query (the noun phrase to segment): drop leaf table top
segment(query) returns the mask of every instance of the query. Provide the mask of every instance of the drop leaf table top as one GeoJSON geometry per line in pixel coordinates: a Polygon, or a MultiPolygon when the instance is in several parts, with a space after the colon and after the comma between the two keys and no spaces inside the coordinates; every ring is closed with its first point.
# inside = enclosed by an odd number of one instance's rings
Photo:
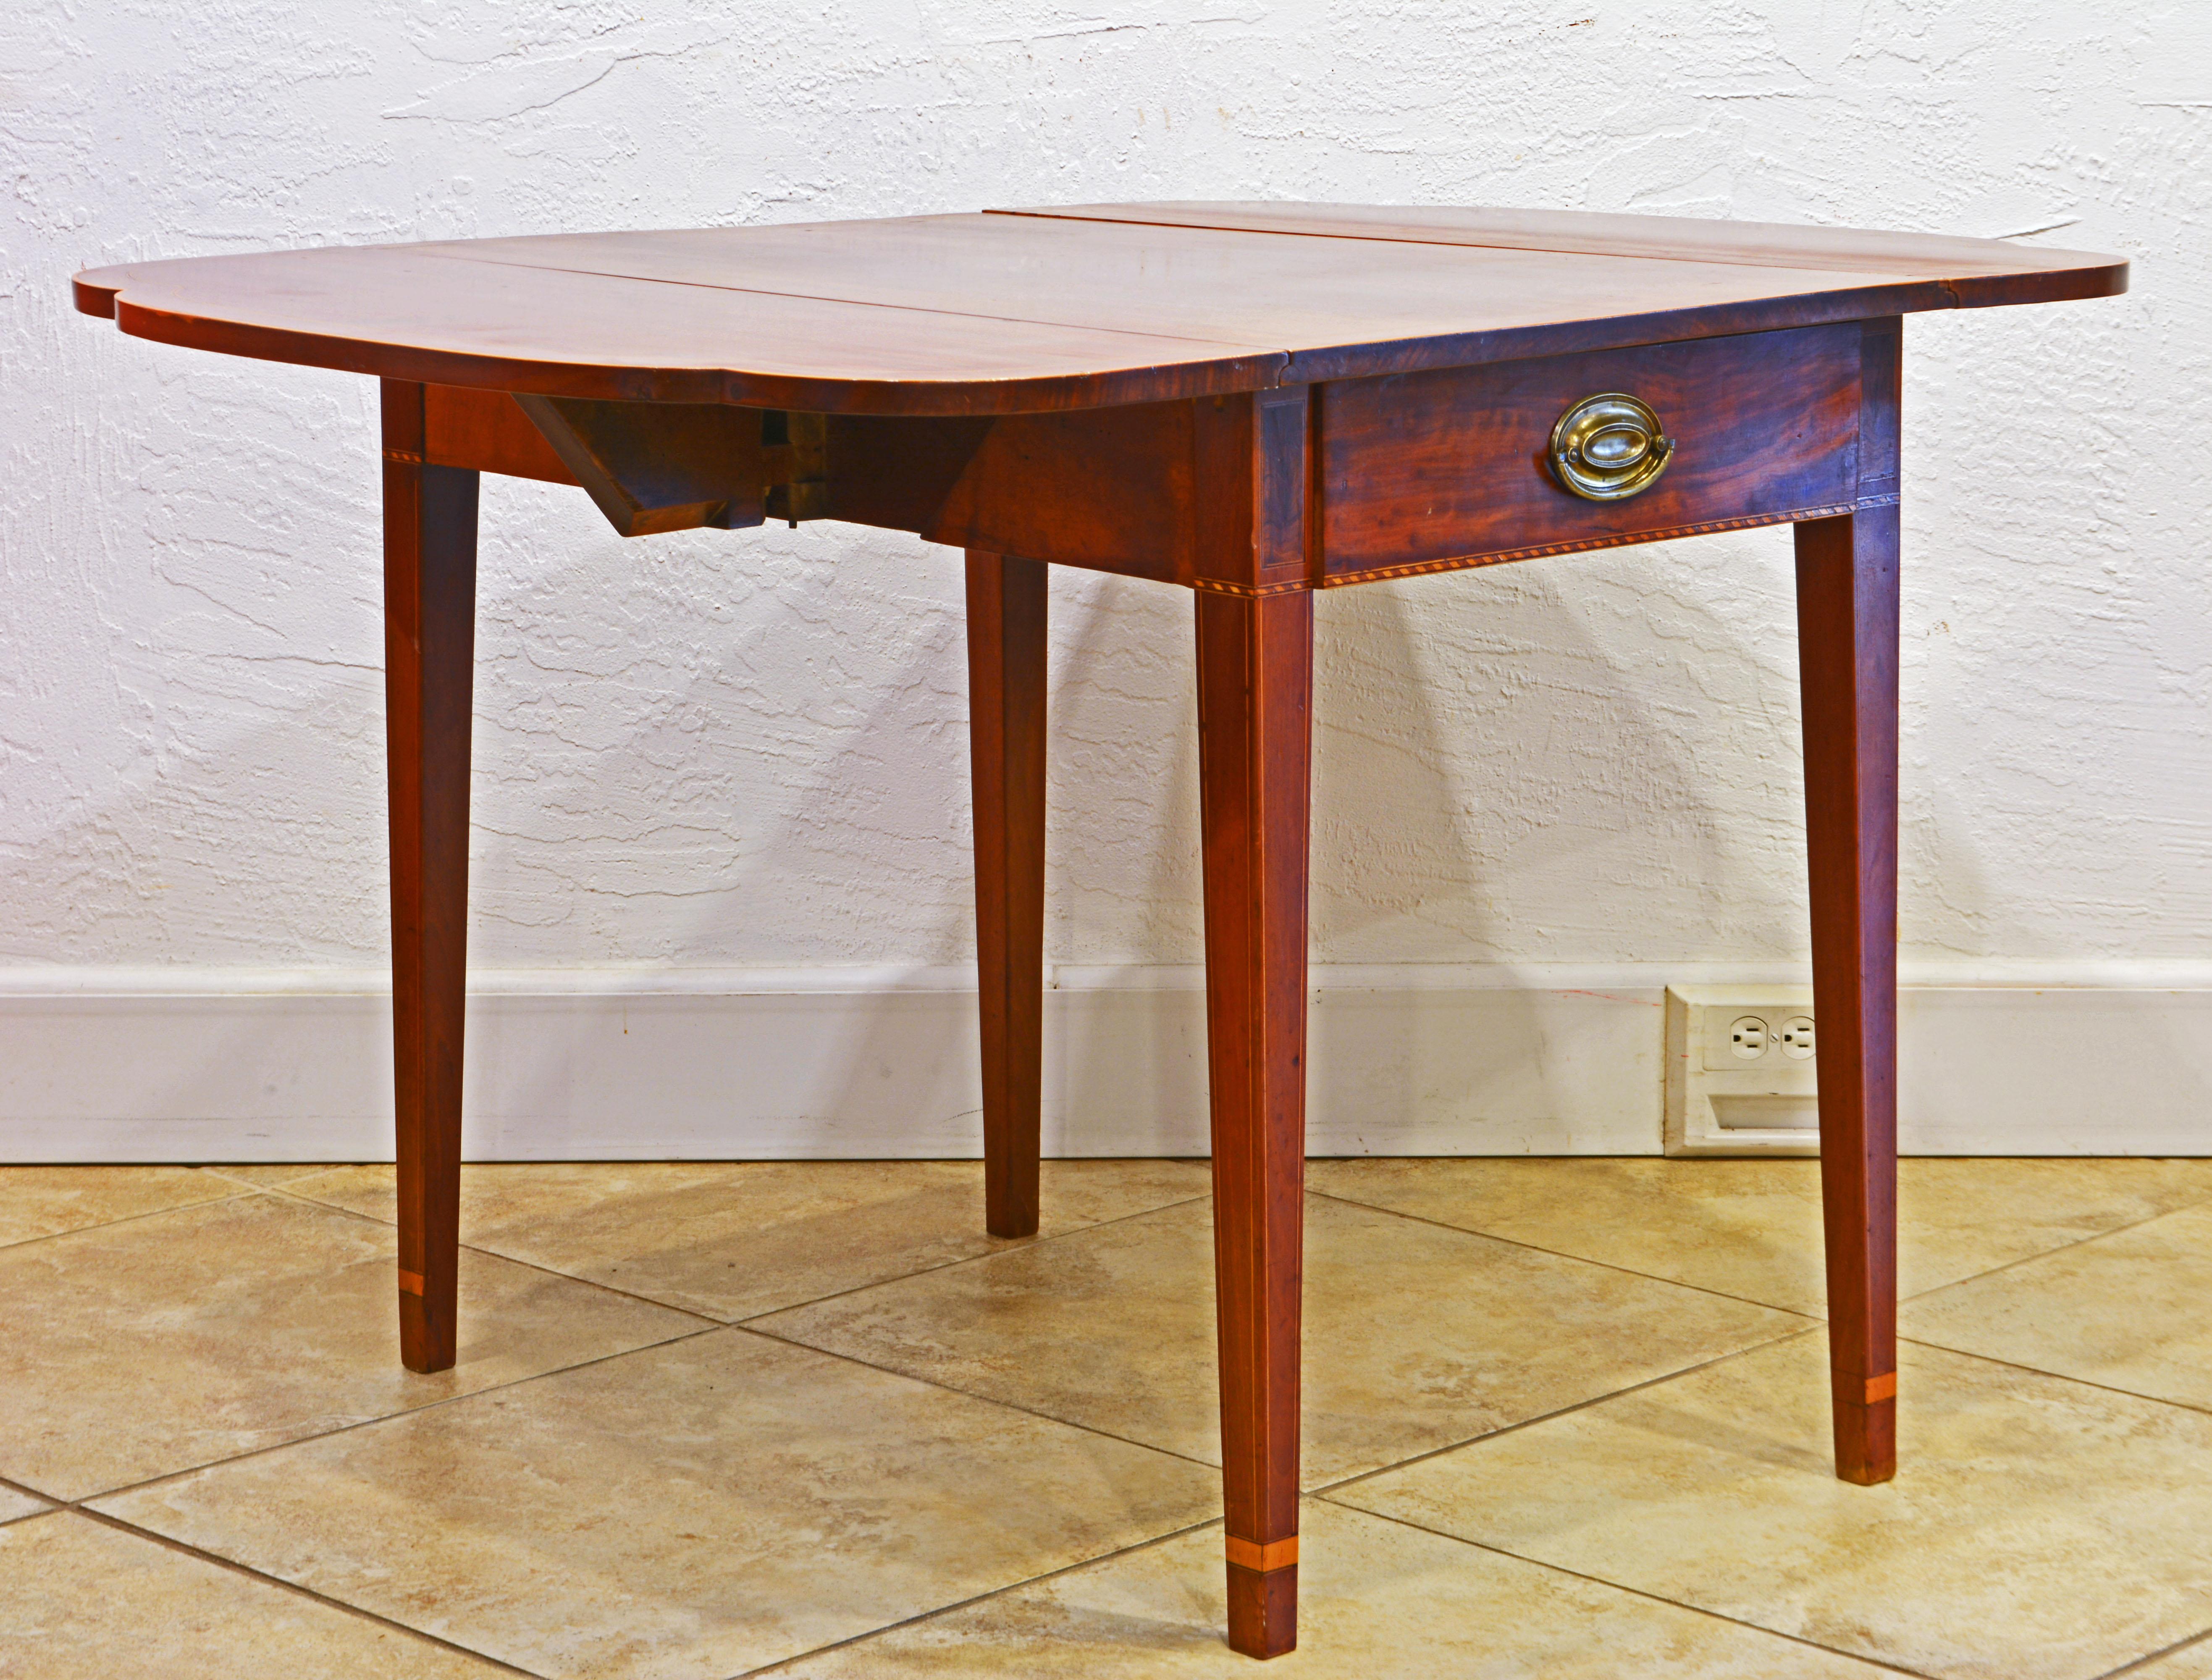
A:
{"type": "Polygon", "coordinates": [[[89,271],[76,280],[78,305],[139,338],[414,380],[574,397],[724,403],[833,413],[994,414],[1155,401],[1953,307],[2099,296],[2124,289],[2126,264],[2106,257],[1977,240],[1567,212],[1222,204],[1102,205],[781,226],[533,236],[190,259],[89,271]]]}

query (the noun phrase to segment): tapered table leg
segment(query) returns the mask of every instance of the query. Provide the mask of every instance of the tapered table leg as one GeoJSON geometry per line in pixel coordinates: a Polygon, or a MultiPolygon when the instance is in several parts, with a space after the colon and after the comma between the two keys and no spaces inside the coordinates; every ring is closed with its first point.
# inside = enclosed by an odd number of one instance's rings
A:
{"type": "Polygon", "coordinates": [[[1846,1481],[1872,1485],[1895,1475],[1896,1312],[1895,1038],[1899,632],[1899,510],[1893,505],[1797,525],[1796,533],[1815,1004],[1819,1035],[1819,1109],[1829,1308],[1829,1340],[1837,1474],[1846,1481]]]}
{"type": "Polygon", "coordinates": [[[1038,1229],[1044,857],[1047,567],[1041,562],[971,551],[967,555],[967,601],[988,1231],[1001,1239],[1032,1236],[1038,1229]]]}
{"type": "Polygon", "coordinates": [[[469,791],[478,472],[422,464],[422,387],[416,383],[383,381],[387,724],[398,1222],[398,1300],[403,1362],[425,1373],[448,1368],[455,1362],[459,1186],[465,989],[469,791]]]}
{"type": "Polygon", "coordinates": [[[1303,1170],[1304,1126],[1312,599],[1306,592],[1254,598],[1206,592],[1196,594],[1201,800],[1216,1257],[1231,1647],[1248,1655],[1272,1658],[1296,1644],[1303,1170]]]}

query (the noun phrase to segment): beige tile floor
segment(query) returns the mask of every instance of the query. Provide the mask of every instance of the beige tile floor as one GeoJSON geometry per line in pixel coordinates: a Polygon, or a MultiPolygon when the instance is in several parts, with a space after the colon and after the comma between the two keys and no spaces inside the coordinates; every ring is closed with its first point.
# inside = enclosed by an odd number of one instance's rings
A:
{"type": "MultiPolygon", "coordinates": [[[[1206,1172],[1201,1163],[1048,1163],[1043,1236],[1009,1244],[981,1235],[979,1169],[956,1163],[494,1166],[467,1170],[460,1360],[434,1379],[398,1368],[387,1168],[0,1168],[0,1677],[720,1677],[1173,1676],[1255,1672],[1223,1647],[1206,1172]]],[[[1826,1441],[1816,1172],[1811,1162],[1316,1161],[1310,1199],[1303,1647],[1272,1671],[1320,1677],[1972,1677],[1974,1680],[2212,1680],[2212,1161],[1909,1161],[1903,1166],[1901,1475],[1875,1490],[1836,1482],[1826,1441]]]]}

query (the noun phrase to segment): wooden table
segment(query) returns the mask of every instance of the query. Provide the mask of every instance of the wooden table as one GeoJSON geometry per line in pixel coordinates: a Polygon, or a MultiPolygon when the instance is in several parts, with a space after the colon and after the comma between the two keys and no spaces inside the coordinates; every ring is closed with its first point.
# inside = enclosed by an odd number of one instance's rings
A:
{"type": "Polygon", "coordinates": [[[1097,206],[807,225],[434,242],[145,263],[79,275],[77,307],[159,342],[377,375],[382,385],[401,1335],[406,1365],[434,1372],[454,1360],[475,547],[481,472],[580,484],[623,535],[827,518],[915,533],[966,550],[988,1228],[1006,1238],[1037,1229],[1048,564],[1082,566],[1192,590],[1195,620],[1230,1643],[1258,1657],[1294,1644],[1313,591],[1785,520],[1796,528],[1837,1473],[1870,1484],[1894,1473],[1894,1016],[1900,315],[1911,311],[2089,298],[2124,289],[2117,259],[1977,240],[1835,229],[1516,210],[1188,203],[1097,206]]]}

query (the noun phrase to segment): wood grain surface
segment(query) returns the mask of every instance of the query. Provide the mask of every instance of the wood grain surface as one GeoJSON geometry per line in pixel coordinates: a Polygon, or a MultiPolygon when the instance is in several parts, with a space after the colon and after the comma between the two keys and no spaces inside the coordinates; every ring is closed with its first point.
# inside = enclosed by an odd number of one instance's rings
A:
{"type": "Polygon", "coordinates": [[[574,234],[185,259],[85,271],[75,281],[76,307],[159,342],[434,383],[587,399],[728,403],[830,413],[945,415],[1033,412],[1157,401],[1972,305],[2103,295],[2125,286],[2124,261],[1985,240],[1556,212],[1199,204],[1112,206],[764,227],[574,234]]]}
{"type": "Polygon", "coordinates": [[[1331,583],[1476,560],[1641,540],[1698,524],[1747,523],[1850,506],[1855,499],[1862,329],[1847,324],[1332,384],[1323,387],[1319,472],[1325,579],[1331,583]],[[1650,404],[1675,447],[1665,472],[1651,487],[1623,502],[1592,502],[1570,493],[1548,464],[1549,435],[1560,414],[1583,398],[1606,392],[1627,392],[1650,404]]]}
{"type": "Polygon", "coordinates": [[[1899,513],[1895,505],[1798,526],[1796,544],[1814,998],[1822,1067],[1818,1096],[1837,1474],[1850,1482],[1877,1483],[1895,1475],[1896,1274],[1896,962],[1899,513]]]}
{"type": "MultiPolygon", "coordinates": [[[[1310,591],[1252,598],[1201,592],[1195,594],[1206,956],[1225,1534],[1263,1555],[1298,1534],[1298,1494],[1311,713],[1314,594],[1310,591]]],[[[1228,1561],[1229,1644],[1248,1656],[1277,1656],[1296,1644],[1297,1563],[1265,1570],[1228,1561]]]]}
{"type": "Polygon", "coordinates": [[[469,806],[479,473],[424,463],[424,389],[418,384],[388,380],[382,388],[388,783],[392,954],[399,1320],[403,1362],[424,1373],[450,1368],[456,1359],[459,1203],[466,951],[469,806]]]}
{"type": "MultiPolygon", "coordinates": [[[[1240,593],[1306,582],[1323,587],[1844,512],[1858,501],[1857,461],[1895,457],[1894,406],[1863,399],[1862,323],[1847,324],[1164,403],[1058,413],[949,418],[840,415],[826,422],[820,516],[915,533],[945,545],[1240,593]],[[1631,390],[1655,405],[1677,445],[1670,467],[1651,489],[1624,502],[1595,502],[1571,495],[1553,475],[1546,445],[1558,414],[1580,399],[1603,390],[1631,390]],[[1304,434],[1316,458],[1310,507],[1255,502],[1254,432],[1267,429],[1304,434]],[[1856,435],[1866,414],[1883,430],[1863,453],[1856,435]]],[[[763,412],[714,405],[627,405],[475,393],[478,406],[432,459],[493,471],[551,467],[586,484],[624,533],[732,520],[721,501],[755,455],[763,412]],[[639,416],[651,421],[655,447],[619,476],[630,490],[599,482],[615,450],[555,458],[526,415],[551,405],[619,443],[639,416]]],[[[472,393],[430,387],[447,405],[472,393]]]]}
{"type": "Polygon", "coordinates": [[[523,393],[511,399],[621,536],[645,535],[702,527],[742,529],[763,523],[768,472],[762,412],[720,405],[680,405],[556,398],[523,393]]]}
{"type": "MultiPolygon", "coordinates": [[[[1844,1480],[1869,1485],[1896,1474],[1896,1023],[1899,634],[1899,513],[1894,499],[1846,516],[1800,523],[1796,537],[1814,982],[1822,1068],[1818,1089],[1836,1470],[1844,1480]]],[[[1895,483],[1899,337],[1887,322],[1864,333],[1868,417],[1862,424],[1867,481],[1895,483]]]]}
{"type": "Polygon", "coordinates": [[[1867,229],[1549,210],[1246,202],[1108,204],[1002,210],[994,213],[1339,238],[1435,243],[1864,273],[1954,283],[1958,307],[2046,300],[2024,295],[2045,277],[2071,275],[2068,296],[2107,295],[2125,289],[2126,262],[2101,253],[2015,244],[2009,240],[1867,229]]]}
{"type": "MultiPolygon", "coordinates": [[[[1279,1655],[1296,1645],[1307,1013],[1314,618],[1312,590],[1238,595],[1202,588],[1194,593],[1204,919],[1225,1539],[1229,1626],[1231,1647],[1255,1658],[1279,1655]]],[[[1266,578],[1273,568],[1303,570],[1309,473],[1304,393],[1261,405],[1243,444],[1249,465],[1249,511],[1222,528],[1237,551],[1208,567],[1266,578]]]]}
{"type": "Polygon", "coordinates": [[[427,464],[464,467],[503,475],[574,485],[579,481],[521,410],[514,396],[505,392],[430,385],[424,387],[423,453],[427,464]]]}
{"type": "Polygon", "coordinates": [[[966,557],[967,616],[987,1230],[1005,1239],[1032,1236],[1038,1231],[1045,867],[1048,567],[1042,562],[970,550],[966,557]]]}
{"type": "MultiPolygon", "coordinates": [[[[841,415],[826,418],[818,516],[916,533],[933,542],[1235,593],[1308,583],[1321,587],[1832,514],[1895,491],[1897,317],[1158,404],[1054,413],[951,417],[841,415]],[[1553,475],[1546,445],[1559,413],[1582,397],[1626,389],[1653,404],[1677,446],[1667,472],[1649,490],[1626,502],[1595,502],[1571,495],[1553,475]],[[1254,431],[1304,428],[1315,460],[1310,501],[1296,533],[1269,529],[1270,513],[1254,501],[1254,431]],[[1869,332],[1887,349],[1869,359],[1869,332]]],[[[429,387],[430,414],[454,413],[432,460],[594,484],[606,461],[581,456],[571,473],[526,416],[548,405],[623,420],[629,410],[651,420],[658,446],[622,475],[640,495],[666,478],[651,523],[638,520],[643,502],[598,483],[592,492],[625,533],[721,518],[732,470],[762,453],[749,441],[771,413],[714,405],[594,404],[429,387]]]]}

